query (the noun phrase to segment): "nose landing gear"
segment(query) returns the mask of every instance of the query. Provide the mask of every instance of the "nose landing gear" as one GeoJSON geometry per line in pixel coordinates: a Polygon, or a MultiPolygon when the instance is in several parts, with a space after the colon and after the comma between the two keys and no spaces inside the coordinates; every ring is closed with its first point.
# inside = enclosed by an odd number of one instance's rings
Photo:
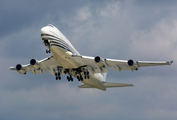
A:
{"type": "Polygon", "coordinates": [[[46,53],[50,53],[52,52],[48,49],[46,49],[46,53]]]}
{"type": "Polygon", "coordinates": [[[48,40],[43,40],[43,41],[46,47],[47,45],[48,47],[48,49],[46,49],[46,53],[51,53],[50,48],[50,41],[48,40]]]}

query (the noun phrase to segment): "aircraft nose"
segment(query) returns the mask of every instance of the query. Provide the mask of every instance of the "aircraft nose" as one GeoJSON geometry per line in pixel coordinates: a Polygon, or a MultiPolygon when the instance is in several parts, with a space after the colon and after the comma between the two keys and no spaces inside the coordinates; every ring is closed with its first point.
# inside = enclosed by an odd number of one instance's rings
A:
{"type": "Polygon", "coordinates": [[[41,30],[41,34],[46,34],[48,31],[47,27],[43,27],[41,30]]]}

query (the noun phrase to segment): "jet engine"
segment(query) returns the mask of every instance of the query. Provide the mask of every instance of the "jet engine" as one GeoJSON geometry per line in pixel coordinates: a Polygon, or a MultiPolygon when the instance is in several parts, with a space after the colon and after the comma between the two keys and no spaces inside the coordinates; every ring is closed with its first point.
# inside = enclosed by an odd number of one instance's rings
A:
{"type": "Polygon", "coordinates": [[[95,63],[100,67],[104,67],[105,65],[105,60],[99,56],[96,56],[94,59],[95,63]]]}
{"type": "Polygon", "coordinates": [[[21,64],[17,64],[16,66],[16,70],[21,74],[26,74],[26,70],[24,69],[23,68],[21,64]]]}
{"type": "Polygon", "coordinates": [[[127,63],[129,66],[133,66],[134,65],[134,61],[131,59],[130,60],[129,59],[127,63]]]}
{"type": "Polygon", "coordinates": [[[41,69],[40,68],[40,66],[37,60],[35,59],[31,59],[30,62],[30,66],[31,64],[33,68],[37,70],[41,69]]]}
{"type": "Polygon", "coordinates": [[[131,70],[138,70],[139,67],[138,66],[131,58],[130,61],[129,59],[127,63],[131,70]]]}

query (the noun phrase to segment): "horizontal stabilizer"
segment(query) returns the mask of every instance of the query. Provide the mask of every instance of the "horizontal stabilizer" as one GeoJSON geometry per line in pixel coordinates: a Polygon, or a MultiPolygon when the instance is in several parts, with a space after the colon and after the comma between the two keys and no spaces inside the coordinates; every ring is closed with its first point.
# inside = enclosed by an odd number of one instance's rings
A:
{"type": "Polygon", "coordinates": [[[106,83],[103,83],[106,88],[117,87],[122,87],[135,86],[133,84],[129,84],[117,83],[110,83],[104,82],[106,83]]]}
{"type": "MultiPolygon", "coordinates": [[[[133,84],[129,84],[117,83],[110,83],[104,82],[103,85],[107,88],[118,87],[122,87],[135,86],[133,84]]],[[[77,86],[80,88],[96,88],[85,84],[83,85],[77,86]]]]}
{"type": "Polygon", "coordinates": [[[96,88],[85,84],[83,85],[77,86],[80,88],[96,88]]]}

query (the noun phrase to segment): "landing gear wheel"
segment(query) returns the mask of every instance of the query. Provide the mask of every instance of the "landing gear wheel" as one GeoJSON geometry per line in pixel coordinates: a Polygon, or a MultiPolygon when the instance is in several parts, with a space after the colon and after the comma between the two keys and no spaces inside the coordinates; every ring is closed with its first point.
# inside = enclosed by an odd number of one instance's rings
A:
{"type": "Polygon", "coordinates": [[[52,52],[48,49],[46,49],[46,53],[50,53],[52,52]]]}
{"type": "Polygon", "coordinates": [[[56,79],[57,81],[58,79],[61,80],[61,78],[60,73],[55,73],[56,79]]]}
{"type": "Polygon", "coordinates": [[[77,77],[78,81],[80,81],[80,77],[78,75],[77,77]]]}
{"type": "Polygon", "coordinates": [[[68,82],[70,82],[70,78],[71,77],[67,76],[68,82]]]}
{"type": "Polygon", "coordinates": [[[60,76],[60,72],[58,72],[58,76],[60,76]]]}
{"type": "Polygon", "coordinates": [[[80,75],[80,80],[83,81],[83,77],[81,76],[80,75]]]}
{"type": "Polygon", "coordinates": [[[70,76],[70,80],[73,81],[73,79],[71,75],[70,76]]]}
{"type": "Polygon", "coordinates": [[[89,71],[85,71],[84,74],[85,76],[84,77],[85,79],[89,79],[89,71]]]}

